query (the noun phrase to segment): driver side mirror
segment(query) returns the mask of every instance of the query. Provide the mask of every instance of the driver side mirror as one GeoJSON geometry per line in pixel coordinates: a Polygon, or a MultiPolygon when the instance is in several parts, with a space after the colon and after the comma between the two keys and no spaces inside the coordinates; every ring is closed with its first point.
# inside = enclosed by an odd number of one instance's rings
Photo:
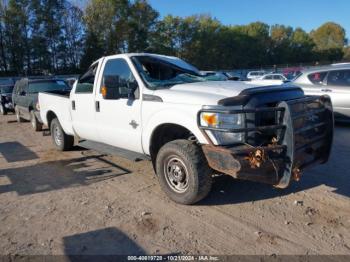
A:
{"type": "Polygon", "coordinates": [[[122,98],[128,98],[128,100],[134,100],[135,98],[135,91],[137,90],[138,86],[137,82],[136,81],[130,82],[123,81],[120,84],[119,77],[120,76],[116,76],[112,75],[114,76],[105,76],[104,79],[104,84],[101,89],[101,93],[104,99],[111,100],[116,100],[122,98]]]}
{"type": "Polygon", "coordinates": [[[130,100],[135,100],[135,91],[137,90],[138,86],[137,82],[135,81],[131,82],[129,82],[128,85],[127,93],[129,101],[130,100]]]}
{"type": "Polygon", "coordinates": [[[111,100],[115,99],[115,100],[120,98],[119,78],[118,76],[105,76],[104,79],[104,84],[101,89],[101,93],[104,99],[111,100]]]}
{"type": "Polygon", "coordinates": [[[112,88],[105,86],[104,85],[101,89],[101,93],[104,99],[109,100],[116,100],[120,98],[119,88],[112,88]]]}

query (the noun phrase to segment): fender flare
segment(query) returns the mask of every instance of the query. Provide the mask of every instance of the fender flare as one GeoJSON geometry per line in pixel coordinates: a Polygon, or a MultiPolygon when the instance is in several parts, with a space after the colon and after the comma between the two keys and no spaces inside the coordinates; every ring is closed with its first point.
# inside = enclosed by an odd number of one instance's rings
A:
{"type": "Polygon", "coordinates": [[[181,126],[189,130],[197,139],[199,143],[204,144],[208,144],[208,141],[200,130],[197,125],[197,119],[191,114],[187,111],[181,110],[177,110],[176,112],[172,109],[166,109],[158,112],[151,117],[143,127],[142,138],[142,146],[145,154],[149,155],[150,151],[151,141],[153,133],[159,126],[166,124],[172,124],[176,125],[181,126]]]}

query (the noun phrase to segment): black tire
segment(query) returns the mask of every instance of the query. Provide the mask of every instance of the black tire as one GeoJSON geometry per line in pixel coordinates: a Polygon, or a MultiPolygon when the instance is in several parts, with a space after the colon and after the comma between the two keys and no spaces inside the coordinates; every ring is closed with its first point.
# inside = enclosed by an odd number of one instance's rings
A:
{"type": "Polygon", "coordinates": [[[178,203],[188,205],[196,203],[207,196],[211,189],[212,181],[212,171],[208,165],[207,161],[200,147],[191,141],[185,140],[175,140],[164,145],[158,153],[156,160],[156,170],[159,182],[162,188],[170,199],[178,203]]]}
{"type": "Polygon", "coordinates": [[[57,118],[56,118],[52,120],[50,127],[51,134],[53,142],[56,148],[61,151],[67,151],[71,149],[73,147],[74,143],[74,137],[66,134],[62,128],[57,118]]]}
{"type": "Polygon", "coordinates": [[[39,122],[34,113],[34,111],[30,111],[30,115],[31,119],[30,120],[32,126],[34,130],[34,131],[39,132],[37,131],[42,131],[43,124],[39,122]]]}
{"type": "Polygon", "coordinates": [[[1,103],[0,105],[0,114],[3,115],[7,115],[7,110],[1,103]]]}
{"type": "Polygon", "coordinates": [[[15,106],[15,110],[16,118],[18,123],[24,122],[24,119],[20,116],[20,112],[18,106],[15,106]]]}

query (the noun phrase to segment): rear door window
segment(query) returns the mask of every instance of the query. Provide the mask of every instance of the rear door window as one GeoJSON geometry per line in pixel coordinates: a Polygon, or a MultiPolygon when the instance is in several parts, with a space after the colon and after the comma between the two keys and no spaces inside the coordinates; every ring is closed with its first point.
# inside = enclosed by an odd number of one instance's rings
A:
{"type": "Polygon", "coordinates": [[[327,75],[327,72],[315,72],[317,73],[313,73],[308,75],[308,79],[314,84],[322,84],[324,80],[327,75]]]}
{"type": "Polygon", "coordinates": [[[86,73],[85,73],[80,77],[76,86],[75,93],[80,93],[84,94],[93,93],[94,82],[95,80],[98,63],[95,63],[97,64],[91,66],[86,73]]]}
{"type": "Polygon", "coordinates": [[[350,87],[350,70],[336,70],[334,71],[330,71],[328,76],[327,79],[327,85],[334,86],[346,86],[350,87]]]}

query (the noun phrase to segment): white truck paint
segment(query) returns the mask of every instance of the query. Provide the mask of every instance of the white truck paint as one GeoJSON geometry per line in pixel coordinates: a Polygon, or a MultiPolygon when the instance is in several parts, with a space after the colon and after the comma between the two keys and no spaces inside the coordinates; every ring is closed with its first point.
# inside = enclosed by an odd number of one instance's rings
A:
{"type": "MultiPolygon", "coordinates": [[[[40,114],[44,124],[48,126],[48,112],[53,112],[58,118],[66,134],[127,149],[133,151],[149,155],[150,138],[156,127],[162,124],[174,124],[184,126],[194,134],[200,143],[207,145],[208,141],[198,127],[196,115],[203,105],[215,105],[221,99],[238,95],[241,91],[257,86],[249,82],[217,81],[201,82],[176,85],[169,89],[155,90],[148,89],[143,82],[130,59],[134,54],[122,54],[101,58],[93,64],[98,64],[93,93],[87,94],[79,94],[75,93],[77,82],[75,83],[69,97],[60,96],[44,93],[39,93],[40,114]],[[151,101],[143,101],[142,95],[129,106],[125,99],[115,100],[104,100],[98,90],[101,85],[103,69],[107,61],[118,58],[125,59],[138,83],[140,94],[146,94],[160,97],[164,103],[155,103],[151,101]],[[95,112],[95,101],[100,101],[101,112],[95,112]],[[139,125],[135,130],[130,124],[134,119],[139,125]],[[76,110],[72,110],[72,100],[76,105],[76,110]]],[[[177,62],[181,65],[185,64],[182,60],[170,57],[168,61],[177,62]]],[[[151,55],[162,59],[166,56],[151,55]]]]}
{"type": "Polygon", "coordinates": [[[205,197],[210,190],[212,170],[239,178],[268,183],[282,188],[287,187],[292,178],[298,179],[303,168],[316,162],[326,163],[329,155],[333,131],[333,113],[329,98],[325,97],[307,98],[299,87],[282,87],[272,86],[259,88],[255,82],[214,81],[205,78],[197,69],[178,58],[151,54],[121,54],[101,58],[90,66],[89,70],[75,82],[70,93],[65,96],[48,93],[39,93],[40,114],[43,123],[49,127],[56,147],[61,150],[67,150],[74,142],[74,137],[99,149],[108,147],[108,152],[117,149],[125,155],[128,153],[145,155],[151,158],[161,186],[170,198],[178,203],[187,204],[195,203],[205,197]],[[320,126],[326,126],[324,134],[318,138],[316,148],[313,141],[305,131],[314,131],[314,137],[318,134],[320,126]],[[302,116],[301,122],[294,120],[293,114],[302,116]],[[293,151],[296,145],[304,150],[301,152],[293,151]],[[305,111],[312,102],[312,112],[305,111]],[[280,163],[281,158],[292,160],[280,163]],[[298,136],[292,137],[298,128],[298,136]],[[281,133],[277,130],[287,130],[281,133]],[[279,116],[280,111],[285,113],[279,116]]]}

